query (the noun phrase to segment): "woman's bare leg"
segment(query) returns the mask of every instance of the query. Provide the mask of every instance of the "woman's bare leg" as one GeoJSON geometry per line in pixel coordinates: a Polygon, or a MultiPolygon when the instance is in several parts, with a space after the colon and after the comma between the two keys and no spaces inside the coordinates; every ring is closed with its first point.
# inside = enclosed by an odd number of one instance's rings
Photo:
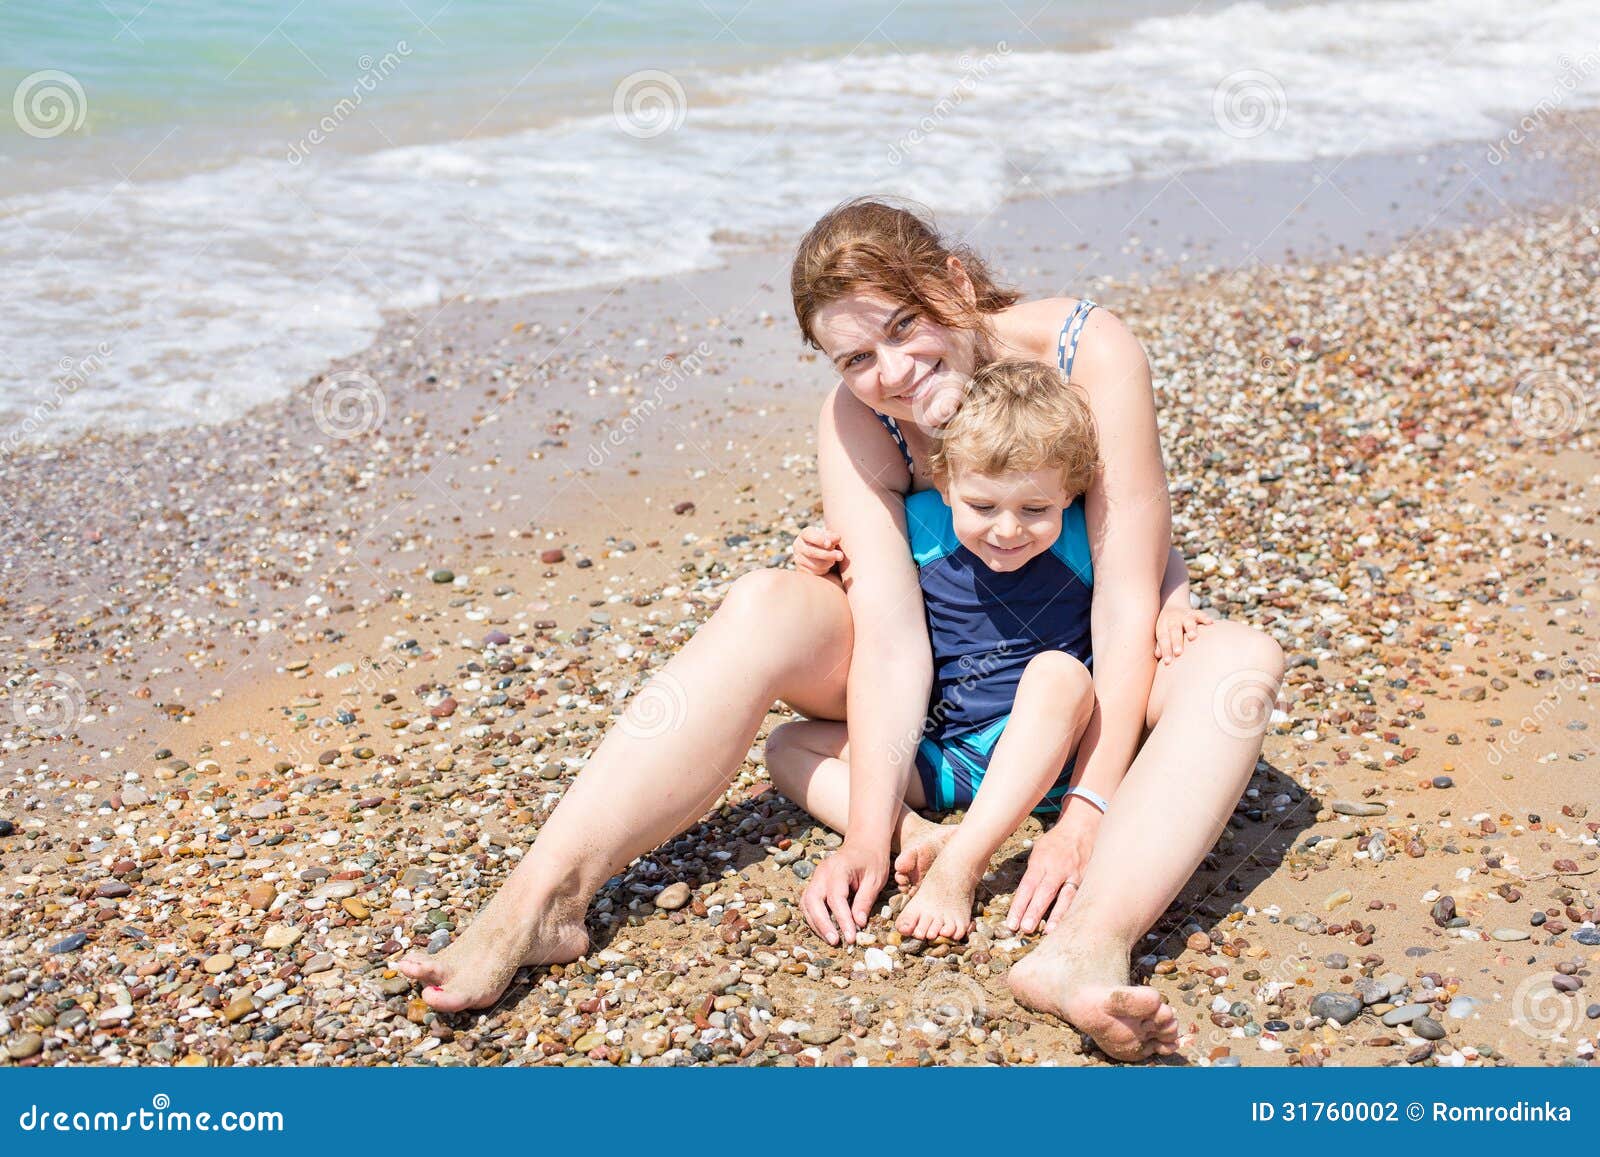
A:
{"type": "Polygon", "coordinates": [[[1206,626],[1175,662],[1157,669],[1147,712],[1148,737],[1110,803],[1076,899],[1042,944],[1010,970],[1010,984],[1019,1002],[1071,1022],[1115,1058],[1129,1060],[1174,1050],[1177,1033],[1176,1017],[1153,988],[1128,985],[1130,956],[1138,939],[1161,917],[1218,837],[1253,772],[1284,667],[1281,647],[1267,635],[1237,623],[1219,622],[1206,626]]]}
{"type": "Polygon", "coordinates": [[[772,703],[781,698],[809,716],[842,718],[852,641],[851,615],[843,589],[831,580],[769,568],[740,577],[710,621],[632,699],[619,724],[611,728],[509,879],[456,942],[436,955],[414,952],[397,965],[404,974],[425,984],[423,999],[443,1012],[494,1004],[521,966],[570,961],[588,950],[583,918],[592,894],[627,863],[696,822],[732,780],[772,703]]]}

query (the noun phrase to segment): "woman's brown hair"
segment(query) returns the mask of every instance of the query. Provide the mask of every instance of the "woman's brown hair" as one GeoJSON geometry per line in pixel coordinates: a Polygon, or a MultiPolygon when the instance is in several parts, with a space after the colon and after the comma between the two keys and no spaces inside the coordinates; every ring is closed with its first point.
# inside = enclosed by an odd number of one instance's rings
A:
{"type": "Polygon", "coordinates": [[[1020,292],[997,284],[983,260],[970,247],[944,240],[924,211],[898,205],[879,198],[863,197],[842,203],[819,219],[800,242],[791,271],[791,291],[802,338],[814,348],[821,348],[813,328],[817,313],[828,304],[854,293],[868,291],[886,296],[898,304],[912,306],[941,326],[988,333],[987,316],[1020,300],[1020,292]],[[971,283],[975,300],[969,303],[958,291],[947,264],[951,256],[958,258],[971,283]]]}

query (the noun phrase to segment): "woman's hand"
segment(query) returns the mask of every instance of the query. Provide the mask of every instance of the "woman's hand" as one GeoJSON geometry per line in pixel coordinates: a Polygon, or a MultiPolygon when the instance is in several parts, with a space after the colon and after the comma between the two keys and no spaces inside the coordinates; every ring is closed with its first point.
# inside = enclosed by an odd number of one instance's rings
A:
{"type": "Polygon", "coordinates": [[[817,866],[802,896],[801,907],[809,926],[831,946],[854,942],[858,930],[864,930],[870,917],[872,907],[888,878],[890,861],[889,848],[871,849],[851,845],[848,838],[841,847],[817,866]]]}
{"type": "Polygon", "coordinates": [[[791,551],[797,570],[821,576],[826,575],[844,560],[844,554],[839,548],[840,536],[830,531],[824,526],[808,526],[803,528],[792,544],[791,551]]]}
{"type": "Polygon", "coordinates": [[[1069,797],[1067,808],[1056,826],[1036,840],[1030,852],[1024,877],[1013,898],[1006,919],[1007,926],[1013,931],[1031,933],[1038,929],[1042,920],[1046,931],[1053,930],[1074,900],[1085,874],[1101,820],[1101,813],[1082,797],[1069,797]]]}
{"type": "Polygon", "coordinates": [[[1182,654],[1185,641],[1193,641],[1200,626],[1211,624],[1214,620],[1206,611],[1189,607],[1186,594],[1181,603],[1173,600],[1159,612],[1155,626],[1155,656],[1165,665],[1169,665],[1173,659],[1182,654]]]}

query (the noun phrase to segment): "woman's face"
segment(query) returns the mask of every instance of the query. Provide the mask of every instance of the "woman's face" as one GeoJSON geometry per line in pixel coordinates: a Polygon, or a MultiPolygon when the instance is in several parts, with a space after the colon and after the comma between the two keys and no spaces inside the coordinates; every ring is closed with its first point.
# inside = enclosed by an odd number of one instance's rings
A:
{"type": "Polygon", "coordinates": [[[840,374],[847,388],[861,401],[880,413],[930,429],[942,426],[954,413],[975,368],[976,345],[974,332],[942,326],[912,306],[902,305],[880,295],[860,293],[834,301],[819,311],[812,327],[823,352],[840,374]]]}

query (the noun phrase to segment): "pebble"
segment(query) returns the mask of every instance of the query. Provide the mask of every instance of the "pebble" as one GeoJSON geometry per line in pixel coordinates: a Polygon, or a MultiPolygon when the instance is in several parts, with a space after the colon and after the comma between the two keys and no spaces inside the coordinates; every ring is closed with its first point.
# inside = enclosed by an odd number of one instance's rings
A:
{"type": "Polygon", "coordinates": [[[1492,931],[1491,936],[1495,941],[1511,942],[1527,940],[1531,938],[1531,934],[1527,929],[1509,928],[1500,928],[1492,931]]]}
{"type": "Polygon", "coordinates": [[[1410,1027],[1414,1033],[1425,1040],[1430,1041],[1436,1041],[1444,1039],[1446,1035],[1446,1030],[1442,1024],[1428,1016],[1422,1016],[1410,1021],[1410,1027]]]}
{"type": "Polygon", "coordinates": [[[71,934],[50,946],[47,951],[53,954],[65,954],[77,951],[84,946],[88,938],[86,933],[77,932],[71,934]]]}
{"type": "Polygon", "coordinates": [[[206,958],[202,964],[203,971],[210,975],[219,975],[233,969],[237,962],[235,957],[227,953],[217,953],[206,958]]]}
{"type": "Polygon", "coordinates": [[[680,881],[669,885],[656,895],[654,903],[659,908],[665,911],[675,911],[684,907],[689,901],[691,897],[691,888],[687,883],[680,881]]]}
{"type": "Polygon", "coordinates": [[[274,924],[268,928],[262,939],[263,947],[270,950],[281,950],[292,946],[299,941],[304,934],[304,929],[296,926],[283,924],[274,924]]]}
{"type": "Polygon", "coordinates": [[[1431,917],[1436,925],[1447,928],[1456,915],[1456,905],[1452,896],[1441,896],[1433,905],[1431,909],[1431,917]]]}
{"type": "Polygon", "coordinates": [[[40,1033],[34,1032],[25,1032],[14,1037],[7,1043],[6,1050],[9,1057],[15,1060],[26,1059],[36,1055],[43,1049],[43,1039],[40,1033]]]}
{"type": "Polygon", "coordinates": [[[1430,1010],[1431,1005],[1414,1003],[1399,1006],[1383,1014],[1380,1019],[1385,1026],[1392,1027],[1415,1021],[1418,1017],[1425,1016],[1430,1010]]]}
{"type": "Polygon", "coordinates": [[[1356,817],[1371,817],[1385,815],[1389,809],[1386,804],[1372,802],[1360,802],[1340,799],[1336,799],[1330,805],[1333,811],[1339,814],[1356,817]]]}
{"type": "Polygon", "coordinates": [[[1321,993],[1312,998],[1308,1009],[1311,1014],[1344,1026],[1348,1024],[1361,1014],[1364,1002],[1358,997],[1346,993],[1321,993]]]}

